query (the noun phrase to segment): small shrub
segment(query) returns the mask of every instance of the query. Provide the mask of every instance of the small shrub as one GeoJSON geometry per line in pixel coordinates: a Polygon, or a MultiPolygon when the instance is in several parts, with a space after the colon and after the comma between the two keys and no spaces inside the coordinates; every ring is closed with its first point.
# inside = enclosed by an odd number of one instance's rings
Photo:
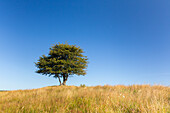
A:
{"type": "Polygon", "coordinates": [[[86,87],[86,85],[84,84],[80,84],[80,87],[86,87]]]}

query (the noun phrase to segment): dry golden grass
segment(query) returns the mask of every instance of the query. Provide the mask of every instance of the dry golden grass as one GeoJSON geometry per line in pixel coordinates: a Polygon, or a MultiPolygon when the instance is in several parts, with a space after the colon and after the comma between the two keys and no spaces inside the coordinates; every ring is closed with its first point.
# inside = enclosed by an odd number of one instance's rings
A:
{"type": "Polygon", "coordinates": [[[29,90],[24,90],[10,91],[0,92],[0,112],[3,113],[170,113],[170,87],[159,86],[141,85],[137,85],[127,86],[120,85],[116,86],[105,86],[87,87],[65,86],[54,86],[37,89],[29,90]]]}

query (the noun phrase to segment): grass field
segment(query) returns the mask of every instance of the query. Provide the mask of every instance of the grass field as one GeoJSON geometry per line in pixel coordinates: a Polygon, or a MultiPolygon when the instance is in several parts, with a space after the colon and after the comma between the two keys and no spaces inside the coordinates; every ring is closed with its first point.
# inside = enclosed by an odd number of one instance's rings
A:
{"type": "Polygon", "coordinates": [[[3,113],[170,113],[170,87],[160,86],[141,85],[137,85],[127,86],[120,85],[116,86],[103,86],[87,87],[65,86],[55,86],[40,88],[41,89],[24,90],[8,91],[0,92],[0,112],[3,113]]]}

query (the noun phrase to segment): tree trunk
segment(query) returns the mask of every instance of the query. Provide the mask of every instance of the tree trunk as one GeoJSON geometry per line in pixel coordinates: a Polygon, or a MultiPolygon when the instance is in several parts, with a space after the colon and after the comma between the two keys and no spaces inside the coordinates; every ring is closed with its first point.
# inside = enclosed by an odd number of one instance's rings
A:
{"type": "Polygon", "coordinates": [[[66,85],[65,78],[65,73],[63,76],[63,81],[62,85],[66,85]]]}
{"type": "Polygon", "coordinates": [[[60,78],[58,74],[55,75],[57,76],[59,80],[60,86],[62,85],[61,82],[60,78]]]}
{"type": "Polygon", "coordinates": [[[62,85],[66,85],[66,80],[67,82],[68,75],[64,74],[66,75],[63,75],[63,81],[62,85]]]}

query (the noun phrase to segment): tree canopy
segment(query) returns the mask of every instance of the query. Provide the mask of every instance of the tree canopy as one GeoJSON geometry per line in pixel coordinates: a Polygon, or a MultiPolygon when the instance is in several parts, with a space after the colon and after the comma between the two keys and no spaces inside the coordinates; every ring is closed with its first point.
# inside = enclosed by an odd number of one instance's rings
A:
{"type": "Polygon", "coordinates": [[[60,44],[60,43],[51,47],[48,55],[43,55],[39,58],[38,62],[35,63],[38,70],[35,72],[45,75],[52,76],[59,79],[60,85],[65,85],[67,80],[69,76],[74,75],[84,75],[86,74],[86,70],[88,61],[87,56],[85,56],[83,55],[84,51],[81,48],[74,45],[64,44],[60,44]],[[61,78],[63,79],[63,83],[61,83],[61,78]]]}

